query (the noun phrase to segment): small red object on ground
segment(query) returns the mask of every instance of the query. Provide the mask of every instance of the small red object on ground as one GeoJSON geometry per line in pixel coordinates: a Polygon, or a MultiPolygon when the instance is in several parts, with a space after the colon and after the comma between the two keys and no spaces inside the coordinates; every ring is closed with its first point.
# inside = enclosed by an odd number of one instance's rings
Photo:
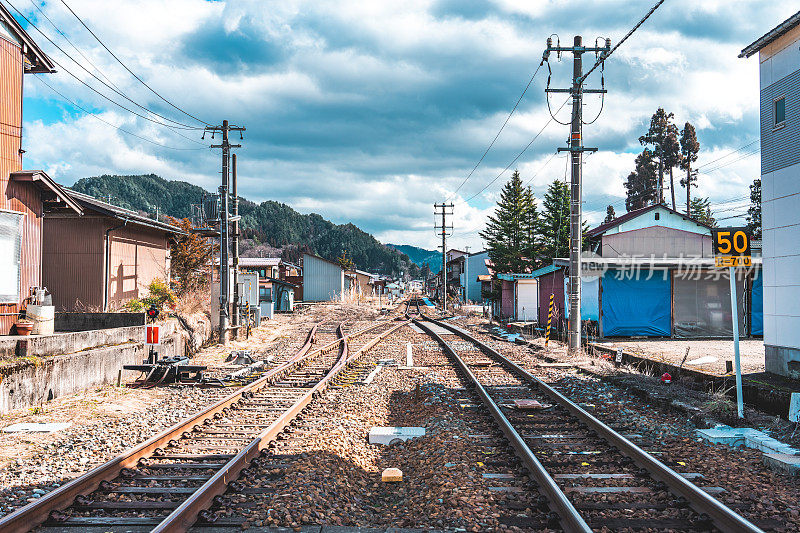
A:
{"type": "Polygon", "coordinates": [[[672,378],[670,374],[665,372],[661,377],[661,382],[664,384],[670,384],[672,380],[672,378]]]}

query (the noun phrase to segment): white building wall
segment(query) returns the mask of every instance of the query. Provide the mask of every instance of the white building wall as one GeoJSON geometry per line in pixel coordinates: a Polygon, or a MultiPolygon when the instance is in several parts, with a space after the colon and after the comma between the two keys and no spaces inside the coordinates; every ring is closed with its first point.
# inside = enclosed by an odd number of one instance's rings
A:
{"type": "Polygon", "coordinates": [[[344,272],[339,265],[324,260],[304,253],[303,262],[303,293],[304,301],[310,302],[331,301],[340,300],[344,290],[345,279],[344,278],[344,272]]]}
{"type": "Polygon", "coordinates": [[[763,263],[764,339],[767,370],[784,375],[800,374],[800,274],[800,197],[800,163],[771,172],[762,175],[762,251],[763,263]]]}

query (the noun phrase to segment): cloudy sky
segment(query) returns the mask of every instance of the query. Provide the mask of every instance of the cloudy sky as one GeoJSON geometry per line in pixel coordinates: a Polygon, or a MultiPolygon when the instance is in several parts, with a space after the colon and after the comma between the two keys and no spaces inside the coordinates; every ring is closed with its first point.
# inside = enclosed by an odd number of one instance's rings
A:
{"type": "MultiPolygon", "coordinates": [[[[566,140],[569,128],[551,120],[544,91],[549,73],[544,65],[491,151],[460,190],[453,192],[475,166],[535,71],[549,34],[568,45],[576,33],[592,44],[596,37],[610,37],[615,44],[650,7],[651,1],[495,0],[318,1],[66,0],[70,7],[133,72],[169,101],[203,121],[217,123],[226,118],[247,128],[239,155],[240,193],[251,200],[279,200],[304,213],[316,212],[337,223],[352,222],[384,241],[434,248],[433,203],[449,198],[455,203],[453,246],[481,247],[478,233],[514,167],[539,197],[552,179],[565,179],[565,155],[552,155],[566,140]],[[500,173],[541,130],[540,135],[508,172],[500,173]]],[[[738,51],[796,11],[793,2],[726,0],[669,0],[608,60],[603,77],[609,92],[597,121],[583,128],[585,143],[600,150],[585,161],[585,215],[591,224],[601,220],[609,203],[624,213],[623,179],[630,171],[651,114],[660,106],[675,114],[676,123],[693,122],[701,144],[699,194],[717,202],[718,219],[746,212],[748,186],[759,173],[757,59],[737,59],[738,51]]],[[[30,26],[29,33],[60,65],[56,74],[26,77],[24,112],[26,168],[42,168],[64,185],[93,175],[153,173],[213,189],[218,185],[219,156],[195,129],[170,129],[122,110],[79,83],[68,71],[125,106],[161,122],[103,86],[30,26]]],[[[173,108],[135,79],[86,31],[59,0],[10,1],[77,62],[131,100],[174,121],[195,127],[203,124],[173,108]]],[[[573,71],[568,57],[550,60],[553,86],[566,86],[573,71]]],[[[589,121],[601,110],[598,96],[586,97],[585,116],[589,121]]],[[[554,111],[565,101],[561,95],[550,97],[554,111]]],[[[589,86],[600,86],[599,70],[589,80],[589,86]]],[[[567,105],[556,116],[561,121],[569,119],[567,105]]],[[[679,205],[686,191],[678,186],[679,205]]]]}

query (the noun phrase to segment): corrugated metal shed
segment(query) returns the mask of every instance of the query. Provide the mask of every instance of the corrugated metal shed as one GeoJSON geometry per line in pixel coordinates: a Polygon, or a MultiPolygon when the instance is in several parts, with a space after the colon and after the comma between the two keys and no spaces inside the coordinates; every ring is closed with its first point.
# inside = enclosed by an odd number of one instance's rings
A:
{"type": "Polygon", "coordinates": [[[344,272],[338,264],[310,254],[303,254],[303,295],[304,301],[313,302],[340,300],[344,291],[344,272]]]}

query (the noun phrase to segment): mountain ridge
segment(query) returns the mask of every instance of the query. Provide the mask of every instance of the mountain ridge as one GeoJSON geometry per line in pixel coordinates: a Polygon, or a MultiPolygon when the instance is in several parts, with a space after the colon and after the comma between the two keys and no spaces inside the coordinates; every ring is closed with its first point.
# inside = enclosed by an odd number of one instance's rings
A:
{"type": "MultiPolygon", "coordinates": [[[[380,274],[395,276],[406,273],[413,277],[419,276],[419,268],[405,253],[381,243],[374,237],[351,223],[335,224],[316,213],[302,214],[286,204],[270,200],[258,203],[239,197],[240,226],[246,250],[269,249],[279,253],[288,261],[297,261],[304,251],[312,253],[333,261],[345,251],[358,268],[380,274]]],[[[135,175],[106,175],[81,178],[70,189],[105,200],[110,196],[112,204],[151,215],[157,213],[180,219],[192,217],[192,205],[200,204],[204,193],[210,194],[201,187],[180,180],[167,180],[155,174],[135,175]]]]}

